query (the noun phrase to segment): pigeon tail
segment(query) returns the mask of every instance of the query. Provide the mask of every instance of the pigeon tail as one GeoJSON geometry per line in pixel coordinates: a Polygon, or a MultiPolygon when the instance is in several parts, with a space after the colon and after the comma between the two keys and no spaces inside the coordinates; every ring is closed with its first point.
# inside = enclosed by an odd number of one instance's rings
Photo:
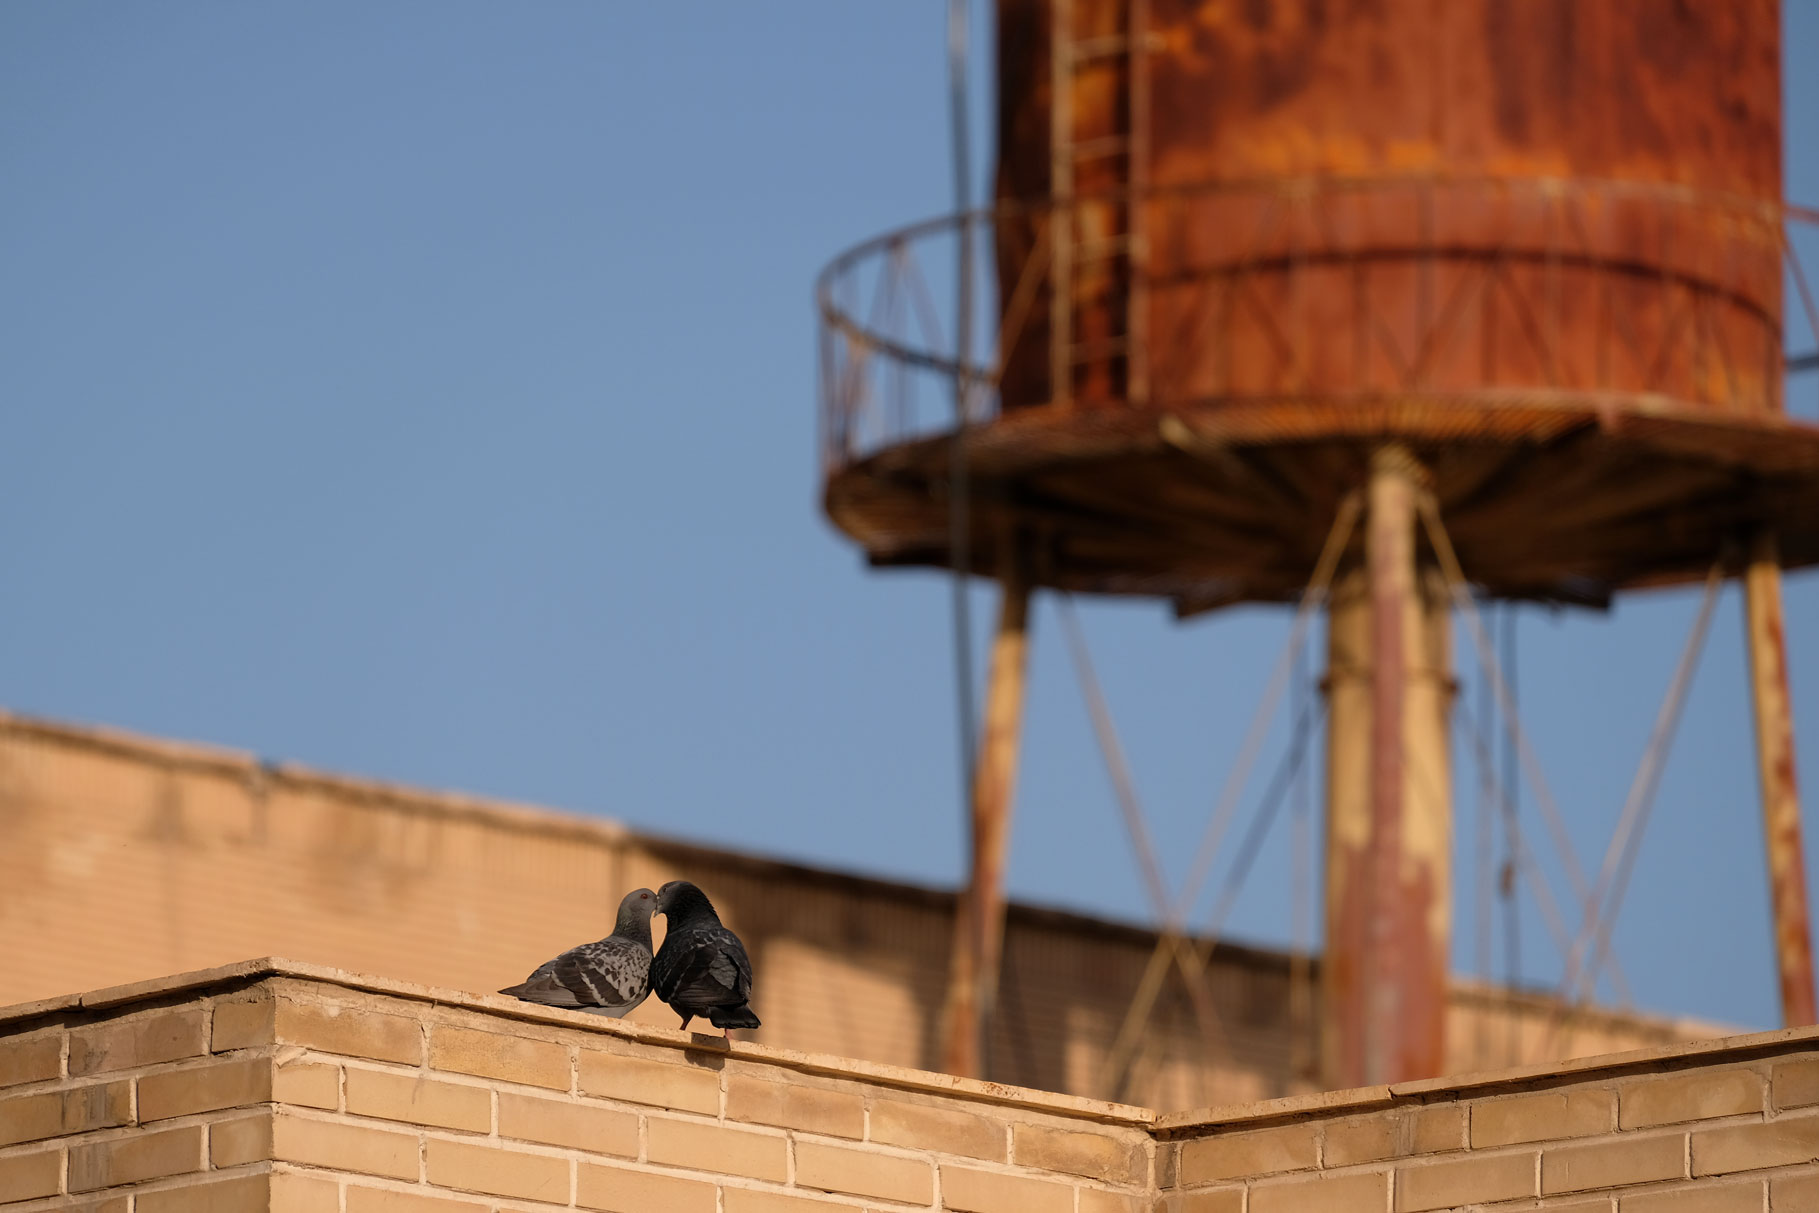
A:
{"type": "Polygon", "coordinates": [[[708,1010],[709,1021],[715,1026],[724,1029],[747,1028],[757,1028],[761,1026],[761,1022],[747,1004],[736,1007],[713,1007],[708,1010]]]}
{"type": "Polygon", "coordinates": [[[500,989],[498,993],[514,997],[525,998],[529,983],[527,982],[514,986],[500,989]]]}

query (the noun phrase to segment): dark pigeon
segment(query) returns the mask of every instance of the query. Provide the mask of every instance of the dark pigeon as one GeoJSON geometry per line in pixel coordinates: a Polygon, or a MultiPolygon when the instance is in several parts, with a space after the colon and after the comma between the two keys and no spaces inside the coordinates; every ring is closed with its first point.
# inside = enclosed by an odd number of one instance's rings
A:
{"type": "Polygon", "coordinates": [[[652,954],[650,921],[658,901],[655,894],[646,887],[627,894],[620,904],[613,933],[604,939],[572,948],[537,968],[522,984],[499,991],[526,1001],[620,1019],[641,1004],[649,994],[652,954]]]}
{"type": "Polygon", "coordinates": [[[748,1005],[753,979],[751,963],[739,938],[721,924],[713,907],[701,889],[686,881],[669,881],[658,892],[656,912],[666,915],[668,928],[665,939],[650,967],[650,984],[659,997],[681,1016],[684,1030],[692,1019],[700,1015],[721,1029],[758,1028],[762,1023],[748,1005]]]}

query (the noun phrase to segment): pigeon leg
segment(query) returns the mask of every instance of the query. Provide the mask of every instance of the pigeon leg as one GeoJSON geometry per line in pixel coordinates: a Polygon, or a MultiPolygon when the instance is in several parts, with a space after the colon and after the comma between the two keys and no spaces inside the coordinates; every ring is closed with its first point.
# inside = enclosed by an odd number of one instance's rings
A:
{"type": "Polygon", "coordinates": [[[684,1013],[678,1012],[681,1016],[681,1030],[687,1030],[689,1024],[694,1016],[690,1013],[684,1013]]]}

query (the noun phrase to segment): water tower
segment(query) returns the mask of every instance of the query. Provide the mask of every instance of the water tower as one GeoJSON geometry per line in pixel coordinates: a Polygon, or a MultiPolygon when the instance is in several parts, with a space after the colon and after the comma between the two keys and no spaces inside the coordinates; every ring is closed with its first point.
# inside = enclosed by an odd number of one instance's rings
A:
{"type": "Polygon", "coordinates": [[[1014,780],[1029,597],[1038,588],[1167,599],[1183,617],[1243,602],[1322,603],[1327,614],[1326,918],[1320,1025],[1325,1081],[1338,1086],[1424,1077],[1440,1071],[1451,901],[1451,614],[1462,595],[1604,607],[1616,593],[1732,575],[1743,578],[1769,875],[1786,1022],[1816,1018],[1780,605],[1779,570],[1819,562],[1819,431],[1784,410],[1783,268],[1790,258],[1781,188],[1779,0],[997,0],[997,205],[885,236],[842,255],[822,277],[825,508],[875,567],[955,567],[1003,587],[975,782],[973,867],[957,930],[946,1061],[959,1073],[979,1070],[979,1015],[997,974],[1004,842],[1014,780]],[[990,268],[990,333],[958,335],[926,287],[964,234],[990,268]],[[966,423],[939,407],[943,379],[966,387],[966,423]]]}

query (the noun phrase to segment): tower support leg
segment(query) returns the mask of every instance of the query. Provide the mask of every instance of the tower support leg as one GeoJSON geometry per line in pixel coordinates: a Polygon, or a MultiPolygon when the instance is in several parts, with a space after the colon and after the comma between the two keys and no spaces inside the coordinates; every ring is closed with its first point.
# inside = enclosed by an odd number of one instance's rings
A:
{"type": "Polygon", "coordinates": [[[1772,531],[1762,530],[1753,537],[1744,579],[1747,631],[1760,784],[1784,1026],[1812,1025],[1816,1019],[1813,962],[1797,787],[1777,541],[1772,531]]]}
{"type": "Polygon", "coordinates": [[[1363,565],[1341,576],[1329,607],[1328,834],[1326,929],[1321,1041],[1325,1078],[1330,1086],[1348,1087],[1434,1076],[1444,1069],[1446,978],[1450,923],[1450,617],[1444,585],[1416,565],[1415,530],[1419,467],[1406,451],[1392,445],[1374,455],[1367,495],[1366,551],[1363,565]]]}
{"type": "Polygon", "coordinates": [[[991,652],[983,732],[973,779],[969,881],[958,902],[941,1064],[947,1073],[984,1077],[985,1041],[999,984],[1005,911],[1004,871],[1011,819],[1027,677],[1028,619],[1031,592],[1021,559],[1006,560],[1000,610],[991,652]]]}

